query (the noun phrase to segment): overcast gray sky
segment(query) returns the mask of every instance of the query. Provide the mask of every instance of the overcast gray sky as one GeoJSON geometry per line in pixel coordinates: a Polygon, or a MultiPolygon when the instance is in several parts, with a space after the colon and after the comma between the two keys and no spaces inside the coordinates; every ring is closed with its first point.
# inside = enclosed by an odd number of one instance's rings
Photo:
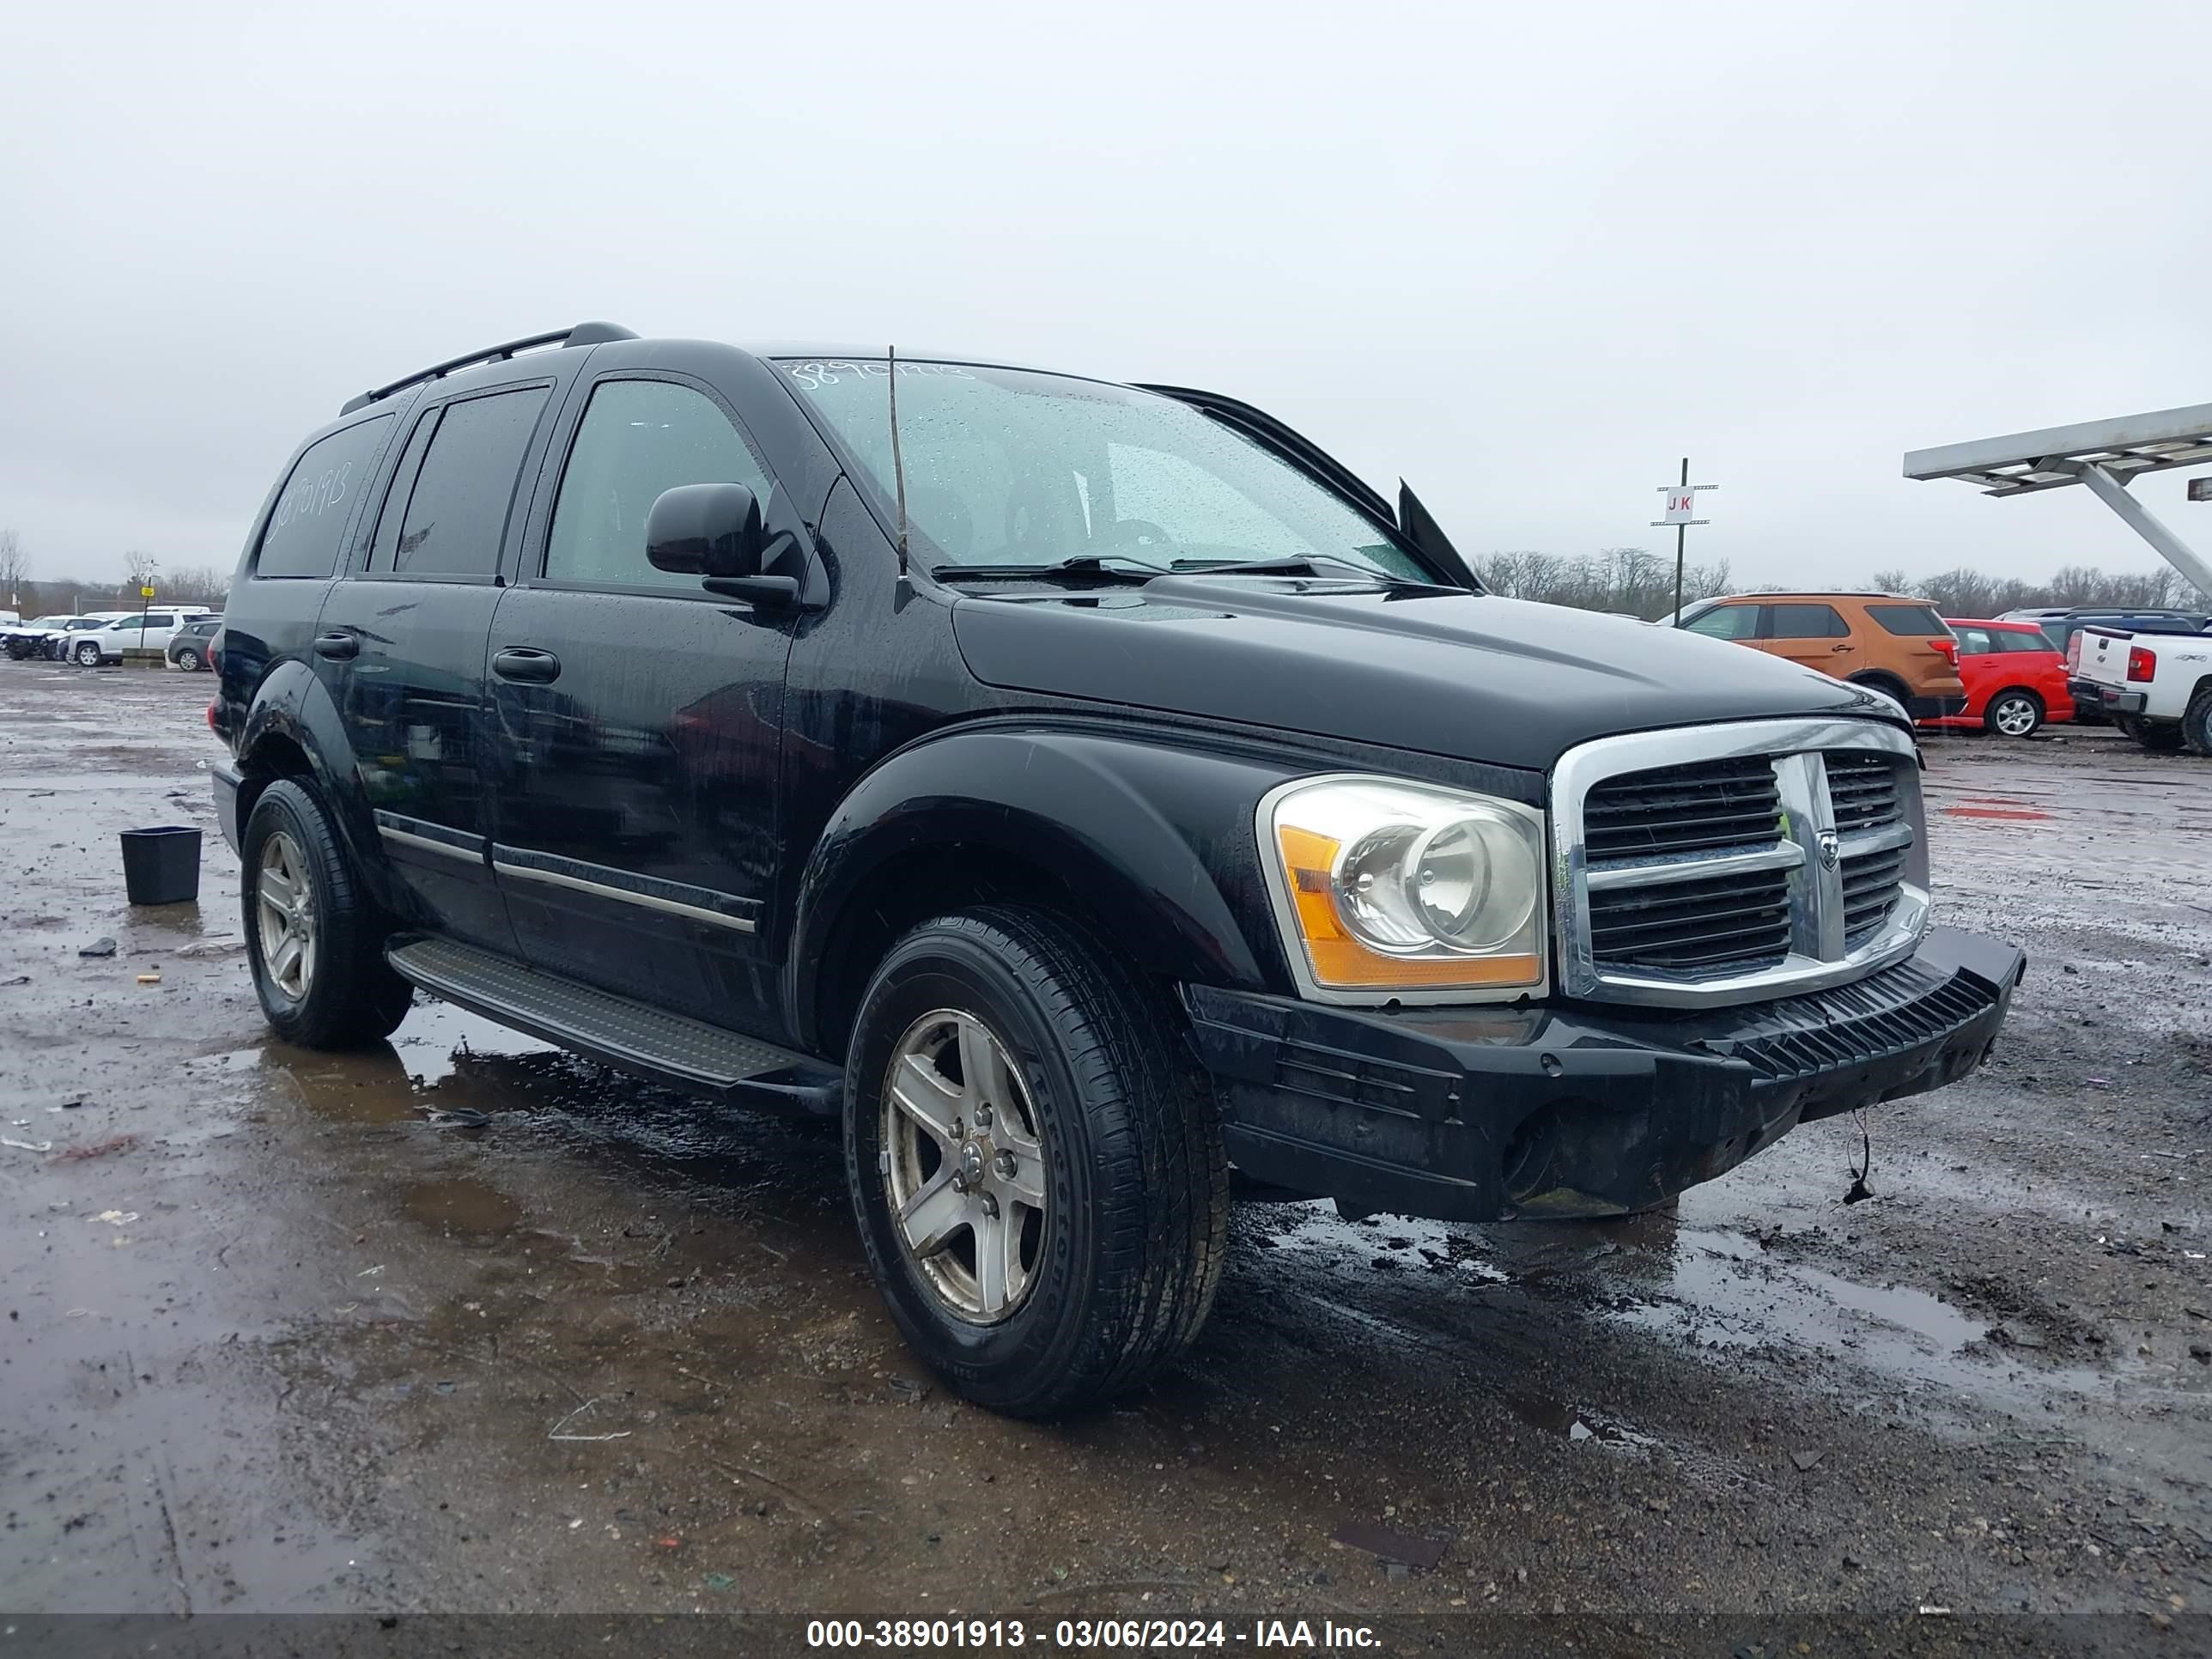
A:
{"type": "MultiPolygon", "coordinates": [[[[2034,576],[2075,560],[2148,569],[2154,556],[2078,489],[2005,502],[1898,476],[1905,448],[2212,399],[2206,323],[2212,216],[2201,177],[2212,21],[2184,8],[2121,5],[53,5],[11,9],[0,79],[0,524],[21,532],[36,574],[112,580],[132,545],[176,566],[228,563],[288,449],[362,388],[476,345],[593,316],[650,333],[939,345],[1110,376],[1208,385],[1271,407],[1383,487],[1409,477],[1466,552],[1663,543],[1647,526],[1681,455],[1721,489],[1692,556],[1732,560],[1739,581],[1840,582],[1965,562],[2034,576]]],[[[2203,545],[2212,521],[2168,477],[2137,489],[2203,545]]]]}

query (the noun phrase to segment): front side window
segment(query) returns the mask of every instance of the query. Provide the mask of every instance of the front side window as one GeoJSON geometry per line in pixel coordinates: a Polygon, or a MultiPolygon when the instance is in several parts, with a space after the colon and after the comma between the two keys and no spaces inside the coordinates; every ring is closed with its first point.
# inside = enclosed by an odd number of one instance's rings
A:
{"type": "Polygon", "coordinates": [[[1986,650],[1993,653],[2012,653],[2042,651],[2049,648],[2044,635],[2035,629],[1990,629],[1986,631],[1986,650]]]}
{"type": "Polygon", "coordinates": [[[1990,629],[1953,624],[1950,629],[1956,639],[1958,652],[1960,656],[1987,654],[2009,647],[1993,642],[2005,639],[2004,635],[1990,629]]]}
{"type": "Polygon", "coordinates": [[[272,512],[254,563],[254,575],[264,578],[324,578],[331,574],[343,532],[358,492],[366,485],[371,463],[388,429],[390,416],[380,416],[328,435],[310,447],[295,465],[272,512]]]}
{"type": "MultiPolygon", "coordinates": [[[[1168,568],[1310,558],[1342,560],[1395,578],[1427,580],[1427,575],[1377,523],[1269,452],[1182,402],[1133,388],[1029,371],[902,360],[898,364],[899,434],[909,523],[941,562],[965,566],[1033,566],[1094,555],[1168,568]]],[[[888,375],[883,361],[787,361],[780,365],[804,399],[825,420],[868,474],[879,503],[894,498],[888,375]]]]}
{"type": "Polygon", "coordinates": [[[1756,605],[1723,605],[1707,611],[1685,624],[1686,630],[1711,637],[1727,640],[1745,640],[1754,636],[1759,609],[1756,605]]]}
{"type": "Polygon", "coordinates": [[[419,443],[428,446],[411,482],[404,465],[380,520],[373,568],[417,578],[488,578],[496,572],[519,471],[548,392],[541,386],[460,399],[428,415],[410,443],[410,457],[419,443]],[[394,503],[402,490],[408,494],[395,519],[394,503]],[[385,538],[387,520],[394,528],[389,544],[385,538]]]}
{"type": "Polygon", "coordinates": [[[594,389],[564,469],[549,538],[544,573],[549,580],[602,586],[650,586],[696,592],[698,575],[657,570],[646,559],[646,520],[655,500],[666,489],[697,483],[743,483],[764,503],[770,488],[767,474],[721,408],[702,392],[678,383],[647,380],[605,381],[594,389]]]}

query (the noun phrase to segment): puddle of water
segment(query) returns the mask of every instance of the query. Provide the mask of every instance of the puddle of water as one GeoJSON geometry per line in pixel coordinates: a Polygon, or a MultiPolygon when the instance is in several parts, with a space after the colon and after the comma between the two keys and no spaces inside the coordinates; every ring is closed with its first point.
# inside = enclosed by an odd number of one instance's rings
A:
{"type": "Polygon", "coordinates": [[[521,1219],[521,1206],[488,1183],[469,1177],[455,1177],[416,1182],[406,1188],[401,1201],[402,1211],[410,1218],[446,1236],[499,1237],[513,1230],[521,1219]]]}
{"type": "Polygon", "coordinates": [[[1868,1285],[1816,1268],[1770,1260],[1754,1242],[1734,1233],[1685,1229],[1678,1235],[1665,1300],[1636,1304],[1615,1315],[1622,1322],[1642,1328],[1677,1332],[1685,1329],[1708,1347],[1747,1347],[1781,1343],[1851,1356],[1881,1370],[1936,1376],[1950,1372],[1941,1362],[1986,1335],[1989,1325],[1925,1292],[1905,1287],[1868,1285]]]}
{"type": "Polygon", "coordinates": [[[1576,1443],[1592,1442],[1601,1447],[1653,1449],[1662,1444],[1656,1437],[1635,1431],[1601,1414],[1548,1397],[1510,1391],[1502,1396],[1508,1408],[1522,1422],[1547,1432],[1563,1436],[1576,1443]]]}
{"type": "Polygon", "coordinates": [[[1449,1271],[1472,1280],[1509,1283],[1514,1276],[1489,1260],[1483,1241],[1453,1224],[1396,1216],[1384,1217],[1376,1225],[1345,1222],[1330,1201],[1322,1200],[1279,1206],[1296,1218],[1288,1228],[1273,1235],[1275,1248],[1370,1261],[1379,1258],[1395,1260],[1409,1269],[1425,1267],[1449,1271]]]}
{"type": "Polygon", "coordinates": [[[553,1046],[450,1004],[419,995],[415,1006],[390,1041],[399,1056],[405,1073],[424,1087],[431,1087],[447,1080],[472,1056],[518,1055],[553,1052],[553,1046]]]}

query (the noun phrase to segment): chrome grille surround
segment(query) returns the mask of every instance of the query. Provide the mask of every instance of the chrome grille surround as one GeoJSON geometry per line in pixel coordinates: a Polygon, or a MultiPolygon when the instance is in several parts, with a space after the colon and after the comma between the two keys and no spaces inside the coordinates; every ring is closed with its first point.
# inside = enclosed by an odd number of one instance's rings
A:
{"type": "MultiPolygon", "coordinates": [[[[1910,733],[1884,722],[1848,719],[1791,719],[1683,728],[1599,739],[1567,751],[1551,774],[1557,987],[1571,998],[1646,1006],[1703,1007],[1759,1000],[1848,983],[1911,955],[1927,927],[1929,901],[1917,750],[1910,733]],[[1597,961],[1592,945],[1591,890],[1644,888],[1759,871],[1784,872],[1789,920],[1788,946],[1779,959],[1746,971],[1695,972],[1597,961]],[[1590,860],[1584,846],[1583,805],[1593,787],[1626,774],[1753,758],[1768,759],[1776,775],[1779,811],[1770,842],[1590,860]],[[1839,830],[1824,755],[1838,752],[1886,757],[1896,787],[1896,822],[1839,830]],[[1857,907],[1846,939],[1845,873],[1893,851],[1902,853],[1893,902],[1872,921],[1857,907]],[[1833,836],[1834,860],[1822,857],[1826,836],[1833,836]]],[[[1838,769],[1840,775],[1870,763],[1856,760],[1838,769]]],[[[1855,773],[1851,798],[1868,793],[1855,773]]],[[[1866,819],[1847,804],[1846,817],[1866,819]]]]}

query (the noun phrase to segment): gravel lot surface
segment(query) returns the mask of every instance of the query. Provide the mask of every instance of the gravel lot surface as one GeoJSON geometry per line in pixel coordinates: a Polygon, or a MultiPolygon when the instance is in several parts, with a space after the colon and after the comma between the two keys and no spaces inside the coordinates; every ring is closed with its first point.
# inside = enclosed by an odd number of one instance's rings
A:
{"type": "Polygon", "coordinates": [[[1464,1227],[1383,1218],[1349,1225],[1324,1206],[1246,1206],[1215,1316],[1190,1364],[1121,1409],[1050,1429],[1000,1420],[948,1397],[903,1350],[863,1273],[831,1133],[656,1091],[423,1000],[386,1048],[339,1059],[270,1042],[238,947],[237,869],[212,817],[204,676],[0,662],[0,839],[13,881],[0,955],[0,1612],[720,1610],[1063,1618],[1125,1613],[1395,1619],[1405,1644],[1467,1650],[1483,1628],[1626,1651],[1698,1614],[1780,1632],[1821,1614],[1965,1623],[2106,1651],[2203,1652],[2212,1641],[2212,767],[2082,729],[2025,744],[1944,736],[1926,744],[1939,915],[2023,942],[2033,963],[1997,1055],[1968,1083],[1868,1114],[1873,1200],[1846,1206],[1862,1131],[1850,1117],[1808,1127],[1666,1213],[1622,1224],[1464,1227]],[[135,913],[123,901],[116,831],[165,821],[207,830],[200,903],[135,913]],[[1411,1570],[1333,1539],[1349,1522],[1442,1544],[1440,1559],[1411,1570]],[[459,1107],[489,1115],[482,1129],[439,1127],[459,1107]]]}

